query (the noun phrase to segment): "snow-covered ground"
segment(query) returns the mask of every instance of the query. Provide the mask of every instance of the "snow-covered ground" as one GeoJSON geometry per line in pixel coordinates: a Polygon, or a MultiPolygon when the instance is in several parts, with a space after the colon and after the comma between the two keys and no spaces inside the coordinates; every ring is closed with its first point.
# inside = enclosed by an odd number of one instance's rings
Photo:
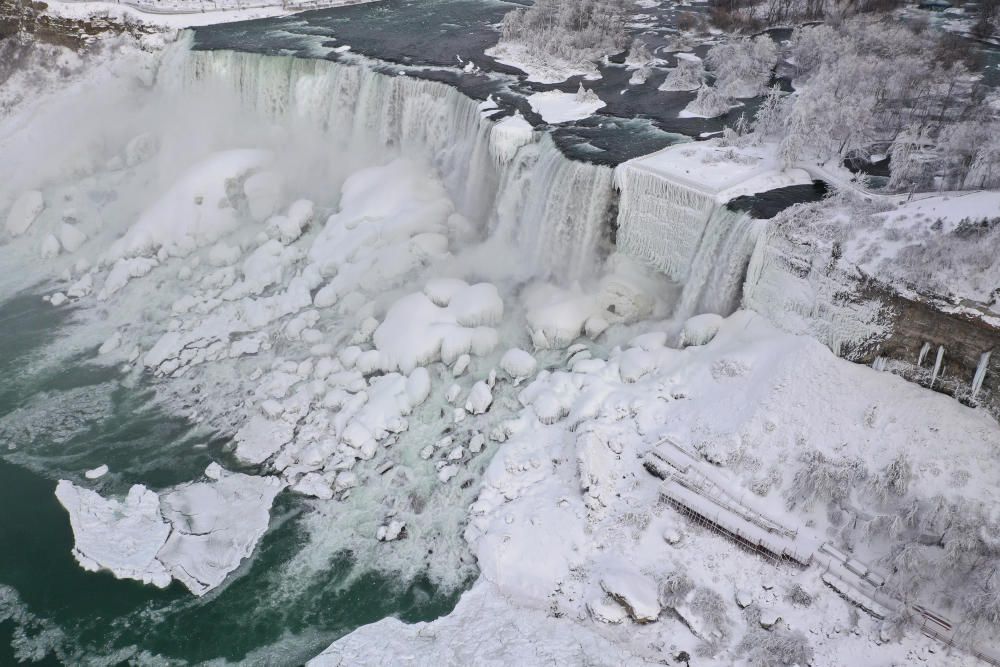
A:
{"type": "MultiPolygon", "coordinates": [[[[842,548],[849,543],[860,557],[880,563],[887,572],[901,544],[881,524],[894,516],[893,506],[925,498],[992,503],[989,481],[1000,471],[998,429],[989,417],[892,376],[840,360],[813,339],[780,333],[756,314],[741,312],[707,330],[701,321],[687,336],[708,343],[678,349],[657,324],[605,358],[585,352],[569,354],[566,364],[543,372],[518,395],[521,415],[500,424],[501,447],[488,468],[466,532],[481,569],[481,579],[448,618],[406,629],[390,620],[362,629],[331,646],[315,664],[379,664],[397,659],[413,664],[450,664],[498,660],[539,664],[548,660],[654,663],[686,653],[705,665],[892,664],[916,662],[941,665],[977,664],[888,619],[881,621],[858,610],[822,581],[823,566],[802,568],[765,559],[686,519],[660,497],[659,480],[644,470],[642,457],[667,435],[727,482],[729,491],[793,525],[799,521],[842,548]],[[884,487],[901,459],[906,471],[898,486],[884,487]],[[882,504],[888,514],[866,514],[882,504]]],[[[936,581],[918,585],[948,595],[936,581]]]]}
{"type": "Polygon", "coordinates": [[[241,0],[129,0],[123,2],[110,2],[98,0],[51,0],[47,5],[46,12],[58,17],[85,20],[94,15],[107,16],[117,21],[138,23],[152,26],[175,29],[281,16],[303,11],[374,2],[379,0],[249,0],[245,2],[241,0]]]}

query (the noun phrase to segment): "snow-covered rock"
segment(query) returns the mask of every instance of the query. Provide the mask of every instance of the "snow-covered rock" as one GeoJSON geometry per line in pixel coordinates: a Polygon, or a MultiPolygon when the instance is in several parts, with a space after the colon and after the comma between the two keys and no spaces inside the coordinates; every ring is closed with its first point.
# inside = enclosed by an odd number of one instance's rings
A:
{"type": "Polygon", "coordinates": [[[635,621],[642,623],[655,622],[658,618],[661,610],[658,598],[658,591],[656,582],[649,578],[636,572],[620,570],[606,573],[601,578],[601,587],[615,600],[621,604],[635,621]]]}
{"type": "Polygon", "coordinates": [[[537,365],[536,359],[529,353],[518,348],[512,348],[505,353],[501,359],[500,364],[500,368],[506,373],[516,382],[521,381],[534,375],[537,365]]]}
{"type": "Polygon", "coordinates": [[[712,341],[718,332],[723,320],[721,316],[715,314],[707,313],[689,318],[685,323],[682,332],[680,340],[680,345],[684,347],[692,345],[704,345],[712,341]]]}
{"type": "Polygon", "coordinates": [[[482,381],[478,381],[474,385],[469,395],[465,405],[465,409],[469,414],[477,415],[485,413],[489,408],[493,401],[492,393],[488,385],[482,381]]]}

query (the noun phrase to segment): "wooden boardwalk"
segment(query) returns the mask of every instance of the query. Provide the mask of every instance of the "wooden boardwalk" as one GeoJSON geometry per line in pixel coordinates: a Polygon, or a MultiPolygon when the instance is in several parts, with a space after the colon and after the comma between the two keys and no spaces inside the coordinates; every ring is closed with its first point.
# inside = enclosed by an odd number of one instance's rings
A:
{"type": "Polygon", "coordinates": [[[729,480],[706,464],[695,454],[668,438],[663,438],[644,458],[643,463],[648,472],[661,480],[660,496],[696,522],[730,539],[775,564],[786,563],[804,567],[817,566],[822,582],[846,600],[877,619],[908,613],[918,624],[924,635],[995,666],[1000,667],[1000,658],[995,653],[961,640],[958,631],[946,617],[918,603],[906,603],[890,595],[885,585],[886,576],[851,555],[842,551],[804,527],[791,528],[757,508],[748,493],[734,494],[729,480]]]}

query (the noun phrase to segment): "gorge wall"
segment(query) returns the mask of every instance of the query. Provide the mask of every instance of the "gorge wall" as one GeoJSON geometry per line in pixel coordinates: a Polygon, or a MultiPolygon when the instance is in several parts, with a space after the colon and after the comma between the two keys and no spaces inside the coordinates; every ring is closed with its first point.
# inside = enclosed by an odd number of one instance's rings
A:
{"type": "Polygon", "coordinates": [[[793,224],[769,225],[751,259],[744,291],[744,306],[763,314],[787,331],[814,336],[843,358],[891,372],[972,405],[981,405],[1000,419],[1000,351],[1000,324],[982,305],[967,304],[963,309],[931,296],[905,294],[893,286],[864,274],[857,266],[838,257],[832,243],[807,234],[793,224]]]}
{"type": "Polygon", "coordinates": [[[56,16],[47,11],[48,6],[45,2],[33,0],[0,0],[0,41],[6,39],[29,40],[34,39],[42,42],[74,49],[79,49],[91,43],[101,35],[126,33],[137,36],[154,32],[151,28],[127,21],[122,21],[107,15],[96,14],[86,19],[67,18],[56,16]]]}

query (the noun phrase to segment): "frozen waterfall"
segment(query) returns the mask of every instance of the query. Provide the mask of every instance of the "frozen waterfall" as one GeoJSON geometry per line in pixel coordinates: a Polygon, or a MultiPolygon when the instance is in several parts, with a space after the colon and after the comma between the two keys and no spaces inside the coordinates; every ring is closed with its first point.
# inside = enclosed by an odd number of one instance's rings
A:
{"type": "Polygon", "coordinates": [[[625,163],[615,170],[615,183],[620,192],[617,242],[619,251],[643,261],[684,287],[674,315],[682,319],[701,313],[730,314],[739,307],[748,264],[765,222],[751,218],[747,213],[731,211],[721,204],[715,194],[692,183],[678,182],[633,163],[625,163]]]}
{"type": "Polygon", "coordinates": [[[400,155],[424,160],[438,171],[460,213],[474,222],[483,235],[492,232],[513,244],[525,274],[548,277],[568,283],[592,274],[613,203],[612,169],[566,158],[546,135],[529,133],[509,159],[499,160],[491,149],[491,133],[497,125],[477,103],[447,84],[412,77],[383,74],[367,66],[321,60],[228,51],[186,51],[184,56],[170,59],[164,82],[189,93],[222,85],[236,92],[244,105],[274,117],[308,122],[329,136],[331,153],[367,156],[374,162],[400,155]]]}

